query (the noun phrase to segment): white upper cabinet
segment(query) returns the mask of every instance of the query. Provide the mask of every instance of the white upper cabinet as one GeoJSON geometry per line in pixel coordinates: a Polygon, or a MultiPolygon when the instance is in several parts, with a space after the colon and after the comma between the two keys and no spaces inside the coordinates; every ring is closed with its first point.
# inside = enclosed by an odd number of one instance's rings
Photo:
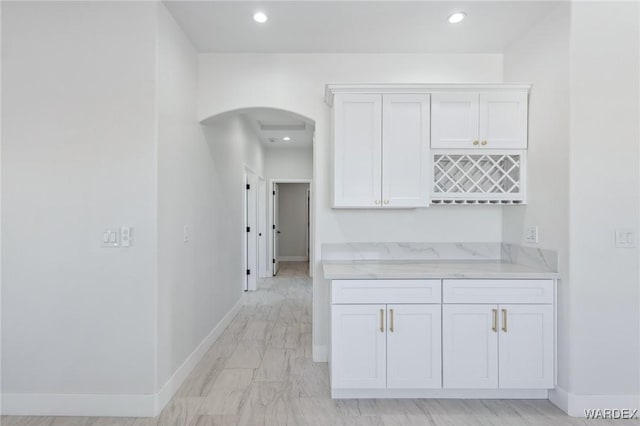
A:
{"type": "Polygon", "coordinates": [[[478,145],[479,111],[479,98],[478,93],[434,93],[432,96],[432,126],[431,130],[432,138],[431,146],[434,148],[448,149],[453,148],[472,148],[478,145]]]}
{"type": "Polygon", "coordinates": [[[429,130],[430,106],[428,94],[338,94],[334,99],[334,207],[428,207],[430,174],[429,162],[429,130]]]}
{"type": "Polygon", "coordinates": [[[381,198],[382,112],[382,94],[341,94],[336,96],[334,114],[334,203],[336,207],[375,207],[381,204],[381,198]]]}
{"type": "Polygon", "coordinates": [[[518,149],[523,150],[527,148],[527,92],[521,91],[512,92],[464,93],[437,93],[432,95],[432,147],[440,149],[473,149],[477,148],[492,149],[518,149]]]}
{"type": "Polygon", "coordinates": [[[481,147],[496,149],[527,149],[527,93],[519,92],[512,93],[481,93],[479,97],[479,139],[481,147]]]}
{"type": "Polygon", "coordinates": [[[382,193],[383,207],[428,207],[430,174],[429,161],[429,132],[430,106],[428,94],[384,94],[383,99],[382,176],[382,193]]]}

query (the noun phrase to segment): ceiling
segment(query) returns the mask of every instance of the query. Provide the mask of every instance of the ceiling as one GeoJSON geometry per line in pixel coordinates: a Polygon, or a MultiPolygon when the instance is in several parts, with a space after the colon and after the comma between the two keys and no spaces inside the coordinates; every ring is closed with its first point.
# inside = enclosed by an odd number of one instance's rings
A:
{"type": "Polygon", "coordinates": [[[313,132],[314,128],[313,124],[295,114],[280,110],[269,108],[250,108],[241,112],[265,148],[269,149],[276,148],[311,148],[313,140],[313,132]],[[282,139],[286,137],[290,138],[289,142],[282,139]]]}
{"type": "Polygon", "coordinates": [[[465,2],[443,1],[271,1],[264,2],[239,1],[165,1],[166,6],[200,52],[275,53],[502,53],[505,47],[556,6],[559,2],[539,1],[470,1],[465,2]],[[461,24],[449,24],[447,18],[452,12],[461,10],[468,14],[461,24]],[[252,17],[256,11],[264,11],[270,19],[264,24],[255,23],[252,17]]]}

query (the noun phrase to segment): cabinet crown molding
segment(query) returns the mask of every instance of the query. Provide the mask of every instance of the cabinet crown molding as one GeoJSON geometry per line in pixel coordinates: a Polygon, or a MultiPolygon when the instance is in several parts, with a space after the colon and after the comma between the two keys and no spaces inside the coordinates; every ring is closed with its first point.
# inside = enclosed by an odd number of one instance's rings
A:
{"type": "Polygon", "coordinates": [[[346,84],[332,84],[325,85],[325,103],[332,108],[333,104],[334,95],[338,93],[394,93],[398,94],[407,93],[426,93],[449,92],[467,92],[471,91],[494,92],[507,91],[512,92],[516,91],[529,92],[531,87],[530,83],[449,83],[399,84],[371,84],[367,83],[357,84],[352,83],[346,84]]]}

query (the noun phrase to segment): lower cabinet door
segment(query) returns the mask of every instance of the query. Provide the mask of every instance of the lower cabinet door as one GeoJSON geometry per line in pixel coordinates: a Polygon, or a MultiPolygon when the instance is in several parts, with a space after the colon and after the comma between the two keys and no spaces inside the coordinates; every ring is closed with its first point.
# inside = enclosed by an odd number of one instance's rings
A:
{"type": "Polygon", "coordinates": [[[387,305],[387,388],[441,388],[441,305],[411,305],[401,304],[399,305],[387,305]]]}
{"type": "Polygon", "coordinates": [[[500,316],[499,349],[499,382],[500,388],[523,388],[527,389],[548,388],[554,388],[554,322],[552,305],[499,305],[500,316]]]}
{"type": "Polygon", "coordinates": [[[497,305],[469,304],[446,304],[442,306],[443,312],[442,318],[443,334],[443,387],[453,389],[475,388],[484,389],[498,388],[498,317],[497,305]]]}
{"type": "Polygon", "coordinates": [[[331,342],[331,388],[353,389],[364,388],[371,389],[386,388],[386,304],[378,305],[332,305],[331,342]]]}

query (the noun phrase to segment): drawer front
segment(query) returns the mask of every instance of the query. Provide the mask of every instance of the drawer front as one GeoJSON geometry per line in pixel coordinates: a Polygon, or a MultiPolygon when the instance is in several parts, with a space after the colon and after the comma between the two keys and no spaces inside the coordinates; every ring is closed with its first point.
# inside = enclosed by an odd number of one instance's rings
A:
{"type": "Polygon", "coordinates": [[[469,279],[461,279],[457,280],[443,280],[443,303],[489,303],[493,304],[510,303],[521,303],[540,304],[553,303],[554,297],[553,284],[553,280],[491,280],[469,279]]]}
{"type": "Polygon", "coordinates": [[[425,303],[441,303],[441,280],[333,280],[331,283],[331,304],[395,303],[408,303],[412,304],[425,303]]]}

